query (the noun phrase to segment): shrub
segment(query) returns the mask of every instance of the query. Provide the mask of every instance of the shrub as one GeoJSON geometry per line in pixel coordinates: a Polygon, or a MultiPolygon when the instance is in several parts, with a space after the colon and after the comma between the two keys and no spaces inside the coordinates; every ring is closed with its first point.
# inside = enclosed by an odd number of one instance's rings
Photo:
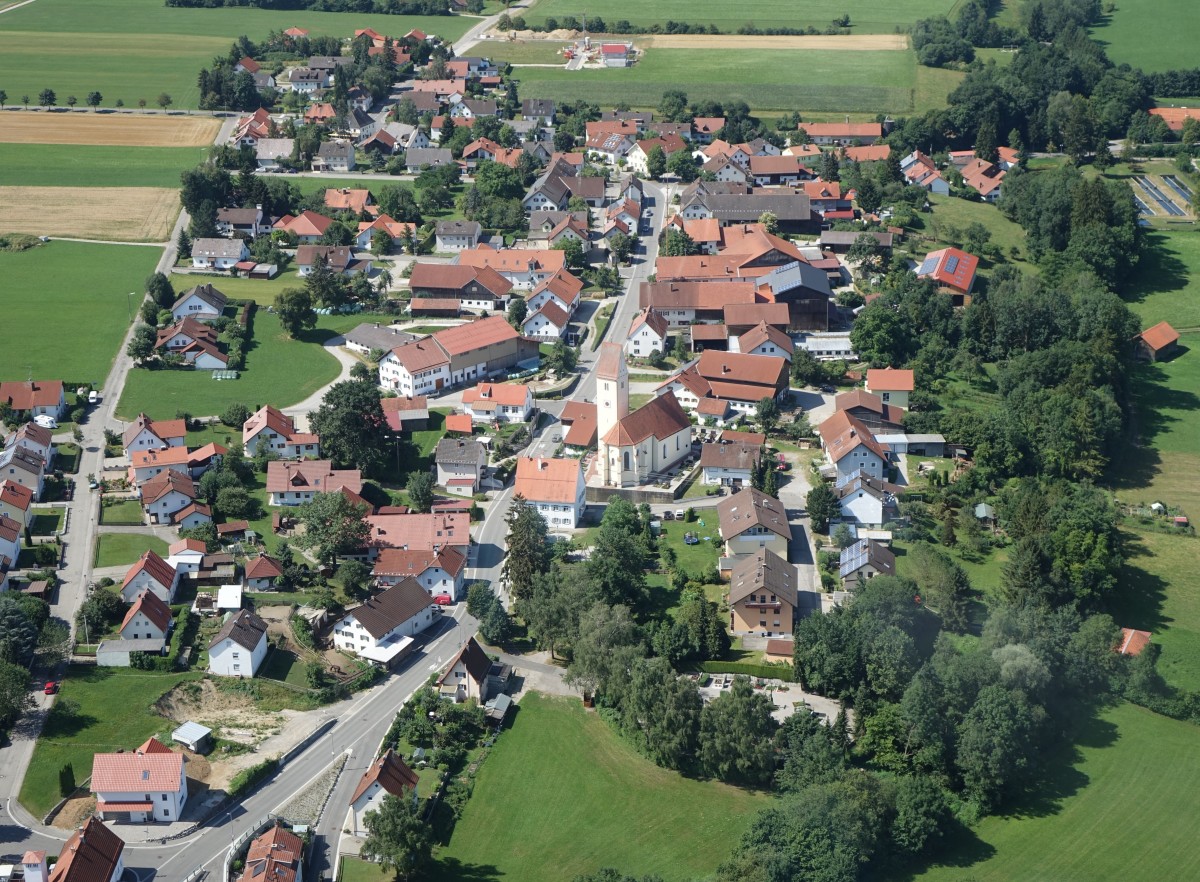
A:
{"type": "Polygon", "coordinates": [[[795,673],[792,665],[786,663],[760,664],[745,662],[733,662],[716,660],[699,663],[699,670],[706,673],[717,674],[737,674],[760,679],[780,679],[786,682],[795,682],[795,673]]]}
{"type": "Polygon", "coordinates": [[[238,773],[230,782],[228,790],[229,797],[237,798],[248,792],[256,785],[263,780],[270,774],[275,771],[278,765],[278,758],[272,758],[249,767],[238,773]]]}

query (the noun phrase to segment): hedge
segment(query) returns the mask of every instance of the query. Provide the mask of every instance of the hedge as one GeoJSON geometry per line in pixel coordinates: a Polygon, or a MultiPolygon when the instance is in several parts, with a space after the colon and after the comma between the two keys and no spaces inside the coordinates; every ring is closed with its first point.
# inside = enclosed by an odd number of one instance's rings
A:
{"type": "Polygon", "coordinates": [[[228,797],[237,798],[243,795],[278,768],[278,758],[273,758],[258,763],[243,770],[233,777],[228,788],[228,797]]]}
{"type": "Polygon", "coordinates": [[[771,679],[779,679],[789,682],[795,682],[794,666],[785,663],[767,664],[758,664],[746,662],[736,662],[715,660],[703,662],[698,666],[701,672],[712,674],[727,674],[744,675],[752,678],[771,679]]]}

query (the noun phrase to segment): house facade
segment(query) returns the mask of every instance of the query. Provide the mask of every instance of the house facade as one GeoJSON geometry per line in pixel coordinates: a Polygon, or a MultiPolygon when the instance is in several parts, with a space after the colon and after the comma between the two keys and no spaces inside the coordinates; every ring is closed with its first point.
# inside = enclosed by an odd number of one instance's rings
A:
{"type": "Polygon", "coordinates": [[[519,457],[517,461],[515,493],[524,497],[527,503],[534,506],[542,515],[550,531],[572,531],[580,525],[586,506],[586,488],[580,460],[519,457]]]}
{"type": "Polygon", "coordinates": [[[736,635],[753,635],[771,637],[792,636],[798,599],[797,586],[797,567],[767,548],[762,548],[739,559],[732,568],[729,586],[730,632],[736,635]]]}
{"type": "Polygon", "coordinates": [[[767,549],[786,561],[788,557],[788,547],[792,534],[786,511],[780,501],[752,488],[746,488],[717,504],[719,534],[724,543],[727,557],[756,553],[761,549],[767,549]]]}
{"type": "Polygon", "coordinates": [[[159,822],[168,823],[180,820],[188,795],[183,755],[171,750],[152,737],[134,751],[115,753],[98,753],[94,755],[90,786],[97,799],[96,812],[103,821],[123,820],[136,824],[159,822]]]}
{"type": "Polygon", "coordinates": [[[232,677],[254,677],[268,651],[267,624],[252,612],[242,609],[227,620],[210,643],[208,672],[213,675],[232,677]]]}

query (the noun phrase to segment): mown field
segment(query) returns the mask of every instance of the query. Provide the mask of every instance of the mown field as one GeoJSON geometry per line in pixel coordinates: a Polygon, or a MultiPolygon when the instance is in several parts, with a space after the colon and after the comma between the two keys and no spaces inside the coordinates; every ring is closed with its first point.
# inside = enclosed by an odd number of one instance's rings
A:
{"type": "Polygon", "coordinates": [[[94,566],[100,568],[132,565],[148,550],[152,550],[164,558],[167,558],[168,546],[165,541],[147,533],[102,533],[98,536],[94,566]]]}
{"type": "Polygon", "coordinates": [[[654,48],[630,69],[592,69],[572,72],[561,68],[524,67],[517,72],[522,96],[554,98],[559,101],[584,100],[607,106],[620,99],[635,107],[656,107],[666,89],[683,89],[694,100],[745,101],[753,110],[782,111],[908,112],[941,105],[961,75],[954,72],[919,67],[912,51],[861,52],[770,50],[705,49],[700,64],[695,50],[654,48]]]}
{"type": "Polygon", "coordinates": [[[177,189],[161,187],[11,187],[0,187],[0,232],[106,241],[163,243],[168,239],[178,218],[180,209],[177,189]]]}
{"type": "MultiPolygon", "coordinates": [[[[221,124],[219,119],[202,116],[159,115],[147,113],[115,113],[82,109],[71,112],[22,111],[7,109],[3,117],[4,124],[0,129],[0,143],[65,144],[82,146],[167,147],[207,147],[213,143],[221,124]]],[[[9,95],[10,107],[14,99],[9,95]]]]}
{"type": "Polygon", "coordinates": [[[657,874],[669,882],[706,876],[725,858],[759,809],[767,805],[767,797],[725,785],[689,779],[653,765],[616,736],[598,716],[584,710],[577,699],[550,698],[533,692],[523,697],[511,730],[504,733],[479,771],[473,794],[447,846],[439,851],[439,866],[431,878],[446,880],[510,879],[525,882],[556,882],[605,867],[618,867],[629,875],[657,874]]]}
{"type": "Polygon", "coordinates": [[[4,343],[0,345],[0,380],[24,380],[28,377],[103,382],[129,325],[129,301],[136,312],[145,278],[152,272],[161,252],[153,248],[53,242],[48,245],[18,253],[0,253],[0,310],[4,317],[4,343]]]}
{"type": "Polygon", "coordinates": [[[890,33],[898,28],[905,29],[917,20],[932,16],[949,14],[955,4],[953,0],[895,0],[889,3],[880,3],[875,0],[806,0],[801,4],[782,4],[774,0],[750,0],[736,4],[713,0],[657,0],[653,4],[634,0],[611,0],[603,4],[589,4],[584,0],[541,0],[525,19],[530,22],[543,22],[549,17],[560,19],[570,14],[580,19],[586,14],[590,18],[601,16],[610,30],[620,20],[644,26],[671,21],[710,25],[731,33],[748,24],[764,29],[784,27],[793,28],[814,27],[823,30],[844,14],[850,14],[853,33],[890,33]]]}
{"type": "Polygon", "coordinates": [[[266,404],[285,407],[302,400],[336,378],[340,372],[340,364],[318,344],[335,333],[319,323],[316,329],[304,332],[302,339],[291,339],[285,336],[275,315],[260,309],[253,319],[253,339],[246,351],[246,368],[237,380],[215,381],[209,371],[133,369],[129,374],[117,410],[118,419],[130,420],[142,411],[154,418],[171,418],[180,410],[196,416],[219,415],[230,404],[237,402],[256,408],[266,404]]]}
{"type": "Polygon", "coordinates": [[[307,28],[315,35],[352,36],[355,29],[372,27],[381,32],[400,36],[415,27],[451,40],[460,37],[477,19],[451,16],[431,17],[252,9],[248,8],[188,9],[166,7],[160,0],[41,0],[0,16],[0,82],[14,104],[26,93],[34,100],[44,87],[56,90],[60,103],[71,93],[82,101],[90,90],[100,90],[108,107],[120,98],[130,107],[143,97],[153,106],[160,91],[169,93],[177,107],[198,107],[197,71],[223,53],[240,33],[261,40],[271,31],[296,26],[307,28]]]}
{"type": "Polygon", "coordinates": [[[1101,26],[1092,30],[1092,36],[1103,44],[1109,57],[1115,64],[1126,63],[1152,72],[1196,67],[1195,37],[1200,31],[1200,6],[1191,0],[1120,0],[1101,26]]]}
{"type": "MultiPolygon", "coordinates": [[[[198,164],[207,156],[207,147],[159,147],[77,146],[54,144],[32,144],[0,143],[0,186],[93,188],[98,187],[146,187],[179,189],[181,172],[198,164]]],[[[0,115],[0,126],[6,121],[0,115]]]]}
{"type": "Polygon", "coordinates": [[[915,876],[903,875],[894,878],[926,882],[1086,882],[1177,879],[1195,878],[1200,871],[1200,850],[1194,846],[1194,793],[1200,785],[1200,765],[1193,760],[1200,745],[1200,728],[1165,718],[1126,703],[1106,710],[1087,726],[1075,745],[1046,761],[1051,776],[1025,804],[1018,804],[1009,816],[985,818],[973,831],[974,836],[942,860],[942,865],[915,876]]]}

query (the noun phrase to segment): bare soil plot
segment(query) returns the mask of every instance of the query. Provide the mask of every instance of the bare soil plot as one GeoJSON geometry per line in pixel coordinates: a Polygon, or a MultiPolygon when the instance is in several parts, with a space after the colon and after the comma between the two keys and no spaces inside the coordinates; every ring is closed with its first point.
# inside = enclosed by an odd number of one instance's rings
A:
{"type": "Polygon", "coordinates": [[[76,112],[54,113],[35,111],[5,111],[0,118],[0,142],[79,145],[153,147],[195,147],[212,145],[221,121],[207,117],[106,114],[76,112]]]}
{"type": "Polygon", "coordinates": [[[639,35],[631,37],[636,47],[687,49],[794,49],[848,51],[900,51],[908,49],[908,36],[901,34],[856,34],[852,35],[806,35],[784,36],[716,35],[661,35],[645,36],[639,35]]]}
{"type": "Polygon", "coordinates": [[[22,232],[26,234],[100,240],[161,242],[168,239],[179,212],[178,191],[164,188],[139,188],[0,187],[0,233],[22,232]]]}

